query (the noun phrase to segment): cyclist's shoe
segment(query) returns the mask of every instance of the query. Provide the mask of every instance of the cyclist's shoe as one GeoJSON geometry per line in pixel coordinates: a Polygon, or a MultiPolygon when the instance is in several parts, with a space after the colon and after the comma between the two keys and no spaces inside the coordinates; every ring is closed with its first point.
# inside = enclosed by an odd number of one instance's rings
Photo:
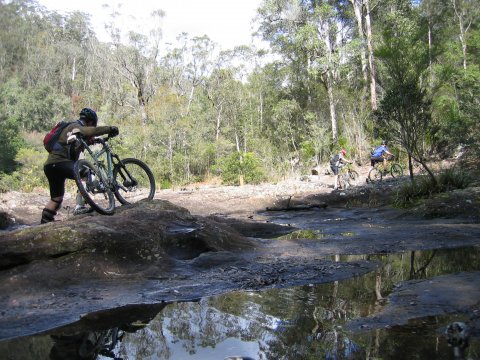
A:
{"type": "Polygon", "coordinates": [[[93,212],[93,209],[90,207],[77,205],[74,210],[73,213],[73,215],[79,215],[88,213],[93,212]]]}

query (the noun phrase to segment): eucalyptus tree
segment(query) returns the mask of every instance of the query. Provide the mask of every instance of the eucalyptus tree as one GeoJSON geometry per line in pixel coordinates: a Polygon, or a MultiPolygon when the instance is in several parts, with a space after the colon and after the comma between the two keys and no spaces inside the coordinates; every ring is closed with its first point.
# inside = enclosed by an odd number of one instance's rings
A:
{"type": "Polygon", "coordinates": [[[283,0],[266,0],[258,11],[261,18],[260,30],[265,40],[269,41],[274,49],[284,57],[291,71],[285,82],[306,92],[306,103],[300,98],[296,98],[303,109],[311,109],[314,113],[320,110],[323,95],[326,94],[330,123],[331,136],[335,143],[338,139],[338,126],[335,91],[341,81],[340,66],[345,62],[348,55],[343,47],[351,40],[352,33],[351,20],[345,21],[343,11],[344,3],[340,1],[321,1],[315,0],[305,1],[283,0]],[[318,84],[322,84],[322,88],[318,88],[318,84]]]}
{"type": "Polygon", "coordinates": [[[452,5],[454,12],[455,18],[459,29],[459,33],[458,37],[460,41],[463,58],[463,67],[465,71],[467,68],[467,45],[470,37],[472,33],[472,28],[477,26],[480,20],[480,8],[478,0],[451,0],[452,5]]]}
{"type": "Polygon", "coordinates": [[[66,17],[59,21],[52,21],[58,18],[57,14],[48,12],[34,1],[18,1],[5,4],[0,2],[0,26],[2,26],[0,48],[0,68],[2,105],[2,112],[10,122],[15,122],[18,127],[26,131],[41,131],[52,125],[50,120],[68,114],[68,101],[71,94],[63,91],[60,84],[65,83],[62,68],[65,56],[61,55],[56,52],[61,41],[63,28],[58,24],[65,25],[66,17]]]}
{"type": "Polygon", "coordinates": [[[132,87],[134,102],[130,102],[128,99],[124,105],[137,110],[140,114],[143,124],[148,124],[148,113],[147,108],[149,102],[155,94],[156,89],[159,84],[158,73],[158,62],[160,54],[160,42],[162,35],[160,26],[161,20],[165,15],[162,10],[156,10],[151,13],[152,27],[148,35],[134,31],[128,31],[125,41],[121,32],[115,23],[115,19],[119,14],[113,10],[112,15],[112,22],[108,25],[113,46],[108,58],[116,73],[122,77],[132,87]]]}
{"type": "Polygon", "coordinates": [[[429,83],[431,87],[432,101],[432,119],[439,126],[435,138],[438,149],[449,151],[460,144],[467,145],[478,144],[480,133],[478,122],[480,111],[478,96],[480,79],[478,51],[480,47],[479,14],[478,8],[471,8],[472,3],[467,1],[437,0],[423,0],[419,7],[425,20],[428,24],[429,33],[430,65],[430,74],[429,83]]]}
{"type": "Polygon", "coordinates": [[[358,34],[357,35],[360,42],[360,53],[362,73],[365,84],[370,84],[370,99],[371,107],[374,111],[377,107],[376,76],[374,54],[373,36],[372,25],[372,17],[371,15],[372,7],[369,0],[349,0],[352,5],[357,23],[358,34]]]}
{"type": "Polygon", "coordinates": [[[190,89],[188,100],[187,114],[189,113],[194,94],[196,88],[201,85],[213,70],[214,57],[216,46],[209,38],[209,37],[205,35],[200,37],[195,37],[191,39],[186,48],[184,53],[186,57],[184,64],[185,65],[184,74],[189,83],[190,89]]]}
{"type": "Polygon", "coordinates": [[[422,79],[428,68],[428,45],[425,41],[427,30],[422,24],[418,10],[412,7],[408,1],[399,1],[385,15],[385,25],[382,36],[382,44],[377,51],[378,57],[381,61],[385,93],[376,114],[379,128],[383,135],[400,144],[408,152],[410,175],[413,179],[412,159],[421,164],[431,177],[433,183],[437,183],[435,177],[427,162],[426,156],[429,148],[428,142],[434,131],[434,126],[431,122],[430,103],[427,92],[422,86],[422,79]]]}
{"type": "Polygon", "coordinates": [[[27,57],[27,48],[24,46],[27,42],[27,38],[32,34],[29,28],[31,25],[29,14],[29,9],[31,10],[30,2],[9,2],[4,0],[0,0],[0,83],[7,81],[7,79],[22,70],[22,67],[27,57]]]}

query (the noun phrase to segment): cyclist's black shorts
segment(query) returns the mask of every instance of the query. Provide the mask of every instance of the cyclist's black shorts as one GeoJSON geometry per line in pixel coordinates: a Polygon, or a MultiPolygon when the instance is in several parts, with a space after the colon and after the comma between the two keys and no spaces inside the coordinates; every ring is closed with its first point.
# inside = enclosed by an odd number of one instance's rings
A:
{"type": "Polygon", "coordinates": [[[331,164],[330,168],[331,166],[331,170],[332,170],[334,175],[338,175],[339,171],[339,167],[337,166],[332,166],[331,164]]]}
{"type": "Polygon", "coordinates": [[[49,164],[44,166],[44,172],[47,178],[49,183],[50,193],[50,198],[63,197],[65,193],[65,183],[66,179],[74,179],[74,173],[73,169],[75,161],[66,161],[61,163],[49,164]]]}
{"type": "Polygon", "coordinates": [[[371,166],[373,166],[377,163],[379,162],[383,162],[384,161],[384,157],[380,156],[378,157],[371,157],[371,166]]]}

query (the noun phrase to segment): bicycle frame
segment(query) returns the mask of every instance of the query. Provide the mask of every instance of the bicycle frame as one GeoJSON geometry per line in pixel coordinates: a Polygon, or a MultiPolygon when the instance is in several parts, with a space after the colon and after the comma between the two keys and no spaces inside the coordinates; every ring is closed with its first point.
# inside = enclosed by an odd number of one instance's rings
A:
{"type": "MultiPolygon", "coordinates": [[[[107,172],[101,174],[104,179],[102,179],[110,188],[114,193],[120,188],[126,191],[127,190],[123,184],[117,183],[113,173],[117,165],[122,163],[119,156],[113,152],[108,142],[110,137],[103,138],[97,137],[94,142],[103,146],[99,151],[93,151],[83,138],[79,139],[93,161],[93,165],[102,172],[107,172]],[[107,161],[106,167],[104,163],[100,158],[105,154],[107,161]]],[[[122,170],[133,182],[129,184],[135,186],[136,182],[126,167],[122,165],[122,170]]],[[[125,179],[125,175],[120,172],[120,176],[125,179]]]]}
{"type": "Polygon", "coordinates": [[[98,151],[93,151],[83,138],[79,138],[80,141],[90,156],[93,161],[93,165],[101,171],[106,171],[106,173],[101,175],[106,178],[102,180],[114,191],[113,176],[113,170],[116,163],[114,159],[120,162],[118,155],[112,153],[112,151],[109,145],[105,139],[101,138],[96,138],[96,143],[102,144],[102,148],[98,151]],[[104,155],[105,154],[107,160],[107,164],[106,166],[100,158],[104,155]]]}
{"type": "Polygon", "coordinates": [[[378,170],[382,170],[387,173],[387,174],[391,172],[393,164],[395,164],[395,158],[392,158],[388,157],[387,156],[385,164],[384,162],[377,162],[374,166],[380,169],[378,170]]]}

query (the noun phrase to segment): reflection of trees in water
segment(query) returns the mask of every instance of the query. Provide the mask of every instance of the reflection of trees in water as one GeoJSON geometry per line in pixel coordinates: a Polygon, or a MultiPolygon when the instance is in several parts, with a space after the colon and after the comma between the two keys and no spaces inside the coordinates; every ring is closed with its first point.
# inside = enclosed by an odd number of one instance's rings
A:
{"type": "MultiPolygon", "coordinates": [[[[447,324],[459,315],[433,316],[410,320],[408,325],[402,327],[396,328],[377,330],[373,332],[365,332],[357,335],[356,339],[363,344],[366,350],[366,358],[401,359],[424,359],[451,360],[454,358],[452,348],[448,344],[443,334],[437,331],[441,326],[441,324],[447,324]]],[[[465,359],[479,359],[480,351],[480,343],[477,342],[469,346],[465,359]]]]}
{"type": "Polygon", "coordinates": [[[162,313],[158,320],[164,322],[164,326],[178,341],[182,341],[182,345],[190,354],[194,354],[199,347],[214,347],[219,343],[229,338],[235,338],[246,342],[255,341],[262,337],[262,329],[270,325],[271,317],[263,313],[255,303],[247,300],[248,296],[244,293],[236,293],[208,300],[203,300],[198,303],[181,303],[166,309],[162,313]]]}
{"type": "Polygon", "coordinates": [[[98,355],[104,355],[116,359],[118,358],[114,355],[114,351],[123,338],[124,332],[118,328],[113,328],[107,330],[89,331],[73,334],[53,335],[51,336],[53,343],[49,356],[51,360],[93,360],[97,359],[98,355]]]}
{"type": "Polygon", "coordinates": [[[377,302],[390,293],[395,285],[404,281],[412,279],[419,279],[437,276],[439,275],[480,268],[480,251],[469,248],[463,249],[447,250],[418,250],[402,254],[382,255],[350,256],[342,258],[343,260],[364,258],[371,261],[381,261],[382,264],[376,272],[375,283],[369,283],[372,279],[368,276],[364,277],[365,291],[368,289],[376,296],[377,302]]]}
{"type": "Polygon", "coordinates": [[[168,341],[164,335],[162,329],[162,323],[160,322],[152,321],[147,327],[132,334],[127,334],[128,344],[124,344],[120,347],[119,356],[131,359],[148,359],[152,358],[159,359],[170,359],[171,355],[170,349],[168,346],[168,341]]]}
{"type": "MultiPolygon", "coordinates": [[[[383,293],[383,297],[390,294],[395,285],[411,279],[424,279],[445,274],[480,268],[480,251],[473,249],[466,248],[451,250],[420,250],[398,255],[371,255],[366,258],[370,260],[382,260],[382,266],[376,271],[375,284],[368,284],[370,277],[364,277],[366,287],[379,300],[383,293]]],[[[376,357],[380,354],[387,358],[402,358],[407,354],[416,354],[420,358],[429,358],[435,348],[438,353],[437,359],[450,359],[451,351],[445,347],[445,341],[441,341],[440,336],[435,332],[441,321],[439,316],[419,319],[414,319],[409,322],[409,326],[413,329],[411,333],[391,334],[384,330],[377,330],[356,336],[364,346],[368,357],[376,357]],[[424,336],[417,336],[421,329],[429,326],[433,329],[429,329],[434,335],[429,338],[424,336]]],[[[382,306],[382,302],[376,301],[376,306],[372,306],[366,315],[375,314],[382,306]]]]}
{"type": "MultiPolygon", "coordinates": [[[[155,353],[158,358],[169,359],[175,351],[173,347],[181,347],[192,356],[201,348],[214,348],[220,343],[230,338],[238,339],[244,342],[255,342],[258,347],[257,359],[292,359],[300,356],[320,356],[324,358],[330,356],[337,359],[348,358],[359,351],[359,347],[350,340],[335,323],[348,318],[351,311],[351,305],[348,300],[325,294],[323,305],[315,305],[319,296],[315,287],[306,286],[301,288],[283,289],[280,297],[278,290],[254,293],[234,293],[201,301],[197,303],[180,303],[168,306],[150,323],[149,327],[129,336],[130,345],[119,354],[140,359],[148,357],[155,353]],[[315,319],[310,315],[315,312],[315,319]]],[[[342,286],[338,284],[328,286],[328,291],[343,294],[342,286]]]]}
{"type": "Polygon", "coordinates": [[[118,353],[120,357],[140,359],[149,358],[172,359],[182,349],[193,357],[202,348],[214,348],[229,338],[255,343],[258,349],[257,359],[326,359],[351,359],[382,356],[391,353],[400,356],[403,348],[408,350],[403,354],[411,354],[416,352],[408,347],[415,345],[426,354],[434,346],[423,338],[411,339],[403,334],[397,337],[381,330],[353,336],[342,331],[345,322],[360,317],[371,315],[379,311],[383,305],[382,299],[388,296],[395,285],[411,278],[413,272],[416,276],[429,277],[460,270],[466,270],[465,263],[470,267],[480,267],[480,252],[467,249],[463,251],[417,251],[401,255],[347,256],[338,257],[336,261],[344,261],[364,259],[381,261],[377,270],[365,276],[327,284],[283,289],[273,289],[260,292],[238,292],[202,300],[197,303],[179,303],[166,306],[148,326],[134,334],[127,334],[128,342],[120,346],[118,353]]]}
{"type": "Polygon", "coordinates": [[[411,250],[410,261],[410,274],[409,279],[423,279],[427,277],[427,268],[431,263],[435,256],[436,250],[429,252],[431,254],[424,254],[428,256],[421,256],[423,252],[420,252],[420,259],[416,260],[415,256],[416,252],[411,250]]]}

